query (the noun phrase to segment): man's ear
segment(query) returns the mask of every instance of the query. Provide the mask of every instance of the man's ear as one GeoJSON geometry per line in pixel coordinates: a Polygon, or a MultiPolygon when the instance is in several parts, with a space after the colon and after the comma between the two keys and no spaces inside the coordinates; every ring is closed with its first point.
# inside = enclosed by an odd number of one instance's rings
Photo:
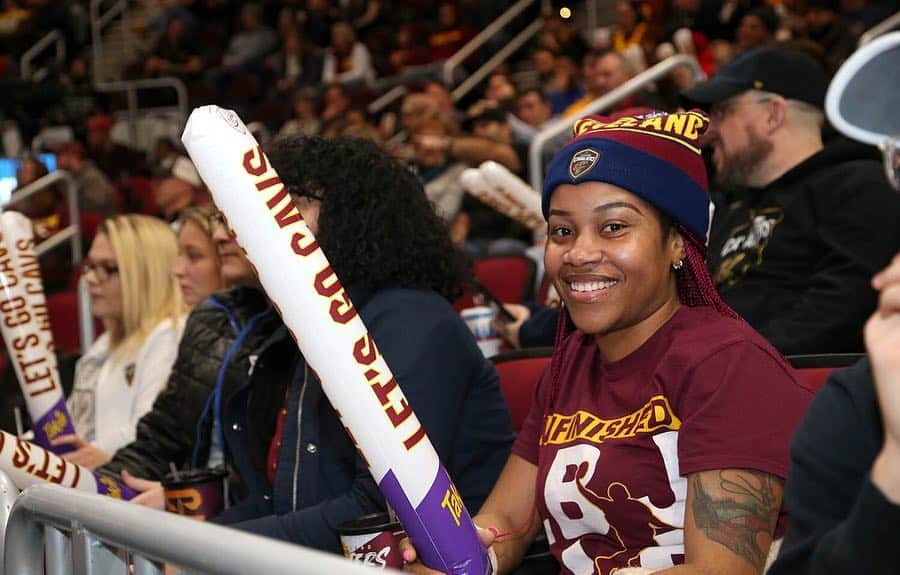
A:
{"type": "Polygon", "coordinates": [[[672,256],[672,264],[683,261],[686,256],[686,251],[683,237],[674,226],[670,230],[670,236],[668,241],[670,248],[670,252],[672,256]]]}
{"type": "Polygon", "coordinates": [[[788,104],[786,100],[780,97],[773,97],[772,100],[766,103],[767,114],[766,115],[766,132],[771,134],[776,131],[784,125],[786,121],[788,112],[788,104]]]}

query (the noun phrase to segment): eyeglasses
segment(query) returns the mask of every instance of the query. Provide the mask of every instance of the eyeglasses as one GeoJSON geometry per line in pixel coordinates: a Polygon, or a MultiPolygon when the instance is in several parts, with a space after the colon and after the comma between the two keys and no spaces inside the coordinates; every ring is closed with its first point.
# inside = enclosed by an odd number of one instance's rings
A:
{"type": "Polygon", "coordinates": [[[224,214],[221,211],[217,210],[210,214],[208,221],[210,230],[212,233],[218,225],[227,225],[224,214]]]}
{"type": "Polygon", "coordinates": [[[882,142],[879,146],[883,154],[884,164],[887,179],[895,190],[900,191],[900,136],[889,138],[882,142]]]}
{"type": "Polygon", "coordinates": [[[93,273],[100,282],[106,282],[110,277],[118,274],[119,270],[118,266],[114,263],[93,261],[93,260],[86,258],[82,263],[82,270],[84,274],[93,273]]]}
{"type": "Polygon", "coordinates": [[[774,99],[771,95],[766,97],[762,97],[756,100],[739,100],[732,98],[723,101],[712,105],[709,110],[709,118],[718,122],[724,119],[737,108],[743,105],[758,104],[768,103],[774,99]]]}

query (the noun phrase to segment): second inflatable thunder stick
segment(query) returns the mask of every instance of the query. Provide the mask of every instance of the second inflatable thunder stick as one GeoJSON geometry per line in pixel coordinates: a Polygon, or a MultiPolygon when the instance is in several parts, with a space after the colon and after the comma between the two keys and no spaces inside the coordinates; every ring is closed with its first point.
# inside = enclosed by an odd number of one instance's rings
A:
{"type": "Polygon", "coordinates": [[[51,447],[50,441],[58,436],[75,433],[71,418],[67,410],[58,371],[53,339],[50,329],[48,310],[37,257],[34,250],[33,230],[30,220],[21,213],[9,211],[0,215],[0,328],[32,421],[34,443],[56,453],[65,453],[74,449],[70,445],[51,447]]]}
{"type": "Polygon", "coordinates": [[[0,430],[0,471],[4,472],[19,489],[23,490],[32,485],[45,482],[54,483],[62,486],[121,499],[130,500],[138,493],[110,477],[99,474],[77,464],[65,460],[57,454],[0,430]]]}
{"type": "Polygon", "coordinates": [[[427,566],[455,575],[483,575],[491,571],[488,557],[462,501],[402,391],[305,222],[253,136],[235,113],[211,105],[193,110],[181,139],[238,241],[250,259],[269,298],[275,303],[310,367],[319,375],[324,391],[366,459],[373,476],[391,507],[395,509],[406,531],[427,566]]]}

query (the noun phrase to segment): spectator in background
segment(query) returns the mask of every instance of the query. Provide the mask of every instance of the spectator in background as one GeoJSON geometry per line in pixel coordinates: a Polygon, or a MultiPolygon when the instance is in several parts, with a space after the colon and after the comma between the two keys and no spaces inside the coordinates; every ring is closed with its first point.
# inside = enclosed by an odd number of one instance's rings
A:
{"type": "Polygon", "coordinates": [[[455,107],[453,98],[448,89],[443,83],[436,81],[427,81],[423,86],[421,92],[431,98],[437,104],[442,120],[449,124],[460,124],[465,118],[465,114],[455,107]]]}
{"type": "Polygon", "coordinates": [[[858,38],[854,36],[850,25],[844,19],[840,12],[839,0],[810,0],[806,3],[805,22],[806,37],[818,43],[824,49],[829,73],[833,74],[850,54],[856,49],[858,38]]]}
{"type": "Polygon", "coordinates": [[[845,141],[823,146],[821,134],[827,76],[811,56],[777,46],[752,50],[736,58],[711,79],[682,94],[685,107],[700,106],[709,110],[711,120],[704,144],[710,148],[718,186],[728,199],[716,212],[709,243],[711,269],[722,298],[785,355],[862,351],[862,326],[875,307],[876,295],[868,281],[900,248],[900,197],[885,183],[881,163],[871,156],[871,150],[845,141]]]}
{"type": "Polygon", "coordinates": [[[84,147],[76,140],[63,145],[56,151],[58,169],[67,170],[73,177],[78,188],[79,209],[82,211],[95,212],[108,216],[114,214],[114,200],[115,190],[109,179],[101,172],[93,161],[85,157],[84,147]]]}
{"type": "MultiPolygon", "coordinates": [[[[31,220],[36,238],[40,240],[45,239],[61,228],[61,222],[59,204],[62,200],[62,195],[57,186],[53,186],[17,203],[14,209],[21,212],[31,220]]],[[[17,188],[13,190],[13,194],[49,173],[47,168],[38,157],[29,153],[27,153],[20,158],[20,163],[16,173],[17,188]]]]}
{"type": "Polygon", "coordinates": [[[321,79],[323,83],[339,83],[349,85],[371,84],[374,80],[375,74],[368,48],[357,40],[353,28],[344,21],[333,24],[330,45],[325,52],[321,79]]]}
{"type": "Polygon", "coordinates": [[[155,182],[153,192],[154,202],[164,220],[174,222],[185,208],[194,205],[202,205],[209,202],[209,197],[196,169],[188,157],[179,155],[174,161],[170,169],[166,172],[155,182]]]}
{"type": "Polygon", "coordinates": [[[643,49],[644,42],[649,30],[648,25],[639,9],[637,3],[630,0],[621,0],[615,4],[616,20],[616,26],[612,34],[611,43],[611,49],[617,52],[622,53],[633,46],[643,49]]]}
{"type": "Polygon", "coordinates": [[[415,136],[431,136],[429,137],[413,137],[413,147],[414,153],[412,167],[424,186],[426,196],[433,205],[438,215],[448,224],[454,220],[460,209],[465,192],[459,180],[461,173],[468,167],[463,163],[455,161],[449,155],[446,124],[435,119],[420,126],[415,136]]]}
{"type": "Polygon", "coordinates": [[[221,60],[220,65],[207,71],[206,77],[213,85],[218,93],[222,92],[229,81],[237,75],[257,73],[260,61],[277,47],[278,39],[277,34],[271,29],[265,26],[262,21],[260,7],[256,4],[245,4],[241,6],[240,17],[240,30],[231,36],[221,60]]]}
{"type": "Polygon", "coordinates": [[[86,123],[87,133],[87,150],[86,155],[94,161],[99,169],[114,183],[143,175],[147,172],[144,154],[128,146],[113,140],[111,133],[114,122],[112,115],[100,114],[89,117],[86,123]]]}
{"type": "Polygon", "coordinates": [[[306,0],[305,9],[298,14],[298,18],[303,25],[302,33],[315,45],[324,49],[331,43],[333,25],[339,21],[339,5],[329,0],[306,0]]]}
{"type": "Polygon", "coordinates": [[[775,35],[779,26],[779,19],[777,14],[771,6],[763,5],[752,8],[741,18],[740,23],[736,31],[736,48],[738,52],[743,52],[764,46],[775,41],[775,35]]]}
{"type": "MultiPolygon", "coordinates": [[[[551,103],[552,111],[554,116],[562,114],[569,106],[583,97],[585,92],[584,87],[580,84],[577,64],[571,56],[564,54],[554,55],[552,62],[553,72],[549,82],[544,84],[547,95],[551,103]]],[[[545,51],[551,54],[553,52],[545,51]]]]}
{"type": "Polygon", "coordinates": [[[224,287],[220,267],[220,260],[212,235],[211,218],[215,210],[211,203],[204,206],[194,206],[183,209],[176,223],[177,230],[178,254],[173,267],[173,274],[178,282],[185,304],[192,308],[198,305],[213,293],[224,287]]]}
{"type": "Polygon", "coordinates": [[[500,71],[495,71],[489,76],[484,95],[484,99],[504,111],[511,112],[514,110],[517,96],[517,90],[506,72],[500,71]]]}
{"type": "Polygon", "coordinates": [[[298,135],[314,135],[319,133],[322,127],[322,123],[317,112],[317,107],[318,99],[314,89],[310,88],[301,89],[295,90],[292,101],[293,107],[293,117],[283,124],[278,133],[278,137],[298,135]]]}
{"type": "Polygon", "coordinates": [[[405,68],[419,66],[428,63],[430,56],[421,26],[414,23],[408,23],[401,26],[397,32],[395,40],[396,44],[393,50],[388,54],[388,61],[394,73],[402,73],[405,68]]]}
{"type": "Polygon", "coordinates": [[[345,86],[339,83],[332,83],[324,88],[322,95],[322,102],[320,116],[321,123],[320,132],[328,128],[329,125],[343,120],[343,116],[350,110],[350,100],[345,86]]]}
{"type": "Polygon", "coordinates": [[[173,15],[169,20],[163,33],[157,41],[150,54],[144,61],[143,70],[145,76],[170,76],[191,77],[196,75],[202,70],[203,62],[200,52],[194,41],[194,37],[186,33],[184,19],[179,15],[173,15]]]}
{"type": "MultiPolygon", "coordinates": [[[[562,118],[573,118],[579,115],[585,107],[593,101],[605,95],[634,77],[636,70],[630,61],[620,53],[609,51],[595,57],[593,61],[592,72],[586,85],[586,93],[581,99],[573,103],[562,113],[562,118]]],[[[648,91],[639,91],[621,100],[605,111],[609,114],[635,107],[643,107],[660,108],[656,101],[648,91]]]]}
{"type": "Polygon", "coordinates": [[[274,85],[278,94],[283,95],[289,94],[298,88],[318,85],[322,76],[323,56],[320,50],[308,42],[296,30],[292,29],[282,36],[282,49],[267,58],[266,64],[274,81],[274,85]]]}
{"type": "Polygon", "coordinates": [[[874,3],[867,0],[841,0],[841,8],[846,22],[850,25],[852,35],[857,38],[865,31],[879,23],[892,14],[891,11],[886,4],[876,2],[874,3]]]}
{"type": "Polygon", "coordinates": [[[77,448],[62,457],[91,469],[108,462],[114,452],[134,439],[136,423],[148,411],[167,380],[177,351],[187,309],[172,271],[178,249],[175,235],[166,224],[154,218],[130,214],[105,220],[98,230],[83,266],[85,276],[91,295],[92,313],[104,323],[104,332],[77,362],[73,390],[67,401],[77,435],[66,435],[55,439],[52,445],[70,445],[77,448]]]}
{"type": "Polygon", "coordinates": [[[446,60],[455,53],[470,40],[473,34],[468,28],[459,22],[456,5],[452,2],[444,1],[438,5],[438,27],[429,34],[427,41],[430,52],[430,62],[436,62],[446,60]]]}
{"type": "Polygon", "coordinates": [[[515,141],[521,145],[528,145],[534,137],[552,118],[552,110],[551,103],[540,89],[532,88],[521,93],[516,102],[516,115],[508,118],[515,141]]]}

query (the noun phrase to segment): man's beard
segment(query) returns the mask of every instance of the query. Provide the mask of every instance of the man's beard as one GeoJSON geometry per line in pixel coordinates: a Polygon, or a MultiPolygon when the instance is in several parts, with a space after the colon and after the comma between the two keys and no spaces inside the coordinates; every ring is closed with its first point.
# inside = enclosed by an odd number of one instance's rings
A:
{"type": "Polygon", "coordinates": [[[755,172],[766,158],[771,154],[774,144],[770,141],[751,134],[747,146],[740,150],[733,152],[722,160],[722,168],[717,172],[715,180],[722,189],[730,189],[740,187],[750,187],[750,183],[755,172]]]}

